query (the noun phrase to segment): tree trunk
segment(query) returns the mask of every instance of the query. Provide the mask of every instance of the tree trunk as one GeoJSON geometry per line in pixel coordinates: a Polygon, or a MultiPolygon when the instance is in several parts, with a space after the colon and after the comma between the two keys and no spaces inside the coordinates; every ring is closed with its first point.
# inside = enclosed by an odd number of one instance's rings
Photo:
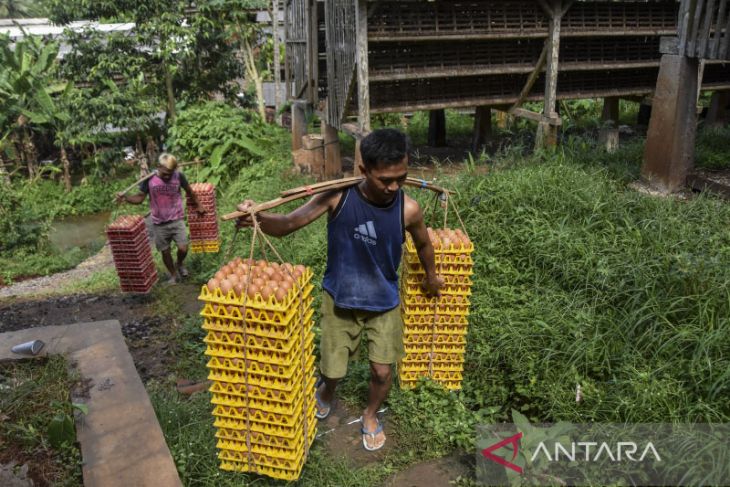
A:
{"type": "Polygon", "coordinates": [[[146,155],[144,151],[143,151],[141,138],[139,134],[137,134],[136,139],[135,153],[135,157],[140,167],[140,176],[144,176],[150,173],[149,167],[146,155]]]}
{"type": "Polygon", "coordinates": [[[32,137],[32,133],[24,128],[22,136],[22,152],[28,168],[29,178],[33,179],[37,173],[37,152],[32,137]]]}
{"type": "Polygon", "coordinates": [[[163,65],[165,80],[165,84],[167,97],[168,113],[170,120],[174,120],[176,116],[175,105],[175,99],[172,80],[172,75],[170,71],[169,67],[165,61],[163,61],[163,65]]]}
{"type": "Polygon", "coordinates": [[[253,82],[256,94],[258,111],[263,121],[266,121],[265,106],[265,102],[263,92],[263,80],[256,66],[256,62],[255,55],[253,51],[253,47],[248,39],[244,38],[242,43],[244,63],[246,74],[246,78],[249,82],[253,82]]]}
{"type": "Polygon", "coordinates": [[[280,85],[281,81],[281,66],[279,46],[279,23],[278,19],[279,15],[279,9],[278,0],[272,0],[270,14],[272,22],[273,44],[273,51],[274,74],[273,78],[274,84],[275,112],[275,122],[279,125],[281,125],[281,116],[280,111],[282,104],[280,85]]]}
{"type": "Polygon", "coordinates": [[[63,167],[63,176],[64,184],[66,192],[70,192],[72,188],[71,181],[70,168],[70,164],[65,147],[62,145],[60,149],[60,154],[63,167]]]}
{"type": "Polygon", "coordinates": [[[148,136],[146,142],[146,156],[149,163],[154,163],[159,156],[159,148],[154,140],[152,136],[148,136]]]}
{"type": "Polygon", "coordinates": [[[2,150],[0,150],[0,181],[7,183],[10,183],[10,177],[8,173],[5,165],[9,163],[6,159],[2,150]]]}

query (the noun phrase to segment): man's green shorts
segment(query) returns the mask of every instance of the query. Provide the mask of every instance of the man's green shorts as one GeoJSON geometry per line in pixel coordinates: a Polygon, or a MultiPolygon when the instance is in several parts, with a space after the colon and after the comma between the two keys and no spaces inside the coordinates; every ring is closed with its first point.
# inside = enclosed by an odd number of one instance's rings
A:
{"type": "Polygon", "coordinates": [[[355,356],[359,347],[363,331],[367,331],[368,357],[371,362],[382,364],[394,364],[404,357],[405,353],[403,343],[403,325],[399,307],[383,312],[345,309],[336,307],[333,298],[326,290],[322,294],[320,351],[321,355],[320,368],[323,375],[328,378],[337,379],[343,378],[346,374],[349,359],[355,356]]]}

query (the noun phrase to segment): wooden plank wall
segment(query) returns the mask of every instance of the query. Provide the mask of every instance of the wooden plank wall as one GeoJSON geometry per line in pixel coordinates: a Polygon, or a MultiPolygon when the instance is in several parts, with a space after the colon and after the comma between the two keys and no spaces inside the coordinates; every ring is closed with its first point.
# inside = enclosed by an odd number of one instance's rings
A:
{"type": "Polygon", "coordinates": [[[326,46],[327,68],[327,86],[328,92],[325,115],[326,123],[340,130],[347,109],[353,94],[353,89],[356,60],[356,28],[357,0],[326,0],[325,5],[326,46]]]}
{"type": "Polygon", "coordinates": [[[713,60],[730,60],[730,0],[682,0],[679,17],[679,52],[689,57],[694,58],[713,60]]]}

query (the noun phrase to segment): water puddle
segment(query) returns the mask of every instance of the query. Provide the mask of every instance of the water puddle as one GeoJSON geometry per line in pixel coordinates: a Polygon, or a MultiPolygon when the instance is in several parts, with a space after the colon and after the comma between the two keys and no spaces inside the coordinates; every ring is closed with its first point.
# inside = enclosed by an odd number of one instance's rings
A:
{"type": "Polygon", "coordinates": [[[52,225],[49,235],[50,242],[60,251],[64,252],[77,248],[92,250],[101,248],[106,243],[105,227],[109,221],[110,215],[110,211],[96,214],[86,215],[70,216],[55,220],[52,225]]]}

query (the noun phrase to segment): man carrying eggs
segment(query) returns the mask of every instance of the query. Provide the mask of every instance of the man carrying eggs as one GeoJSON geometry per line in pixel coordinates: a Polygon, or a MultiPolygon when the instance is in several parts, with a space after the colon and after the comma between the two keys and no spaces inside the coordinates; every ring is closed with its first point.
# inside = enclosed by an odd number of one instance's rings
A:
{"type": "MultiPolygon", "coordinates": [[[[399,307],[398,269],[406,231],[410,233],[426,275],[422,284],[427,294],[438,295],[444,281],[436,273],[434,250],[418,203],[406,195],[401,189],[407,178],[409,142],[406,136],[395,129],[382,129],[373,132],[361,141],[362,164],[360,169],[366,179],[354,186],[316,195],[305,204],[285,215],[265,212],[257,213],[257,219],[262,231],[273,236],[287,235],[311,223],[326,212],[328,216],[328,242],[327,265],[323,281],[320,360],[321,377],[316,390],[317,418],[324,419],[330,414],[337,384],[346,374],[349,359],[357,352],[364,329],[368,336],[368,355],[371,373],[367,405],[362,415],[362,439],[365,450],[374,451],[383,447],[386,438],[376,413],[388,395],[392,382],[394,364],[404,357],[403,328],[399,307]]],[[[239,211],[249,213],[256,203],[247,200],[238,206],[239,211]]],[[[252,226],[251,216],[239,218],[238,226],[252,226]]]]}

